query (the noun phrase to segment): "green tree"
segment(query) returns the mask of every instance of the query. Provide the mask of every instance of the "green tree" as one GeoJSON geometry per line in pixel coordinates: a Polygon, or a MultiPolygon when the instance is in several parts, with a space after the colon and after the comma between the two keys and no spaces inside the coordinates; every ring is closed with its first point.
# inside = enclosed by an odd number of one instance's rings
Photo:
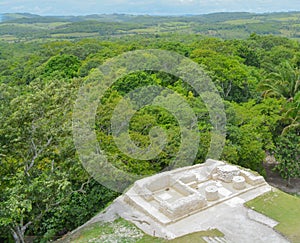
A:
{"type": "Polygon", "coordinates": [[[80,66],[80,62],[76,56],[63,54],[61,55],[55,56],[50,58],[48,62],[46,64],[44,70],[44,76],[47,77],[55,75],[60,75],[64,78],[72,78],[77,76],[78,74],[78,70],[80,66]]]}
{"type": "Polygon", "coordinates": [[[75,151],[72,143],[71,128],[71,111],[77,83],[77,82],[70,83],[60,82],[58,79],[46,84],[37,80],[31,82],[22,94],[10,100],[5,110],[3,106],[0,106],[7,116],[5,119],[0,119],[1,124],[0,137],[2,151],[1,162],[5,165],[4,169],[0,171],[3,180],[0,187],[2,196],[0,201],[1,207],[0,218],[1,226],[6,228],[9,233],[10,231],[17,242],[24,242],[25,236],[28,231],[34,232],[38,228],[43,217],[48,211],[57,206],[67,199],[72,192],[71,187],[72,176],[77,177],[77,181],[82,183],[86,176],[83,172],[76,171],[76,176],[72,175],[74,168],[79,167],[79,163],[75,163],[71,166],[66,166],[65,162],[68,157],[75,157],[75,151]]]}
{"type": "Polygon", "coordinates": [[[276,142],[275,158],[279,161],[279,163],[276,168],[277,168],[281,175],[281,176],[287,180],[288,185],[290,185],[290,179],[293,178],[300,177],[300,130],[296,128],[297,129],[291,129],[283,135],[279,136],[276,142]]]}
{"type": "Polygon", "coordinates": [[[284,128],[282,132],[283,134],[287,132],[289,130],[295,128],[299,128],[300,126],[300,91],[298,92],[297,92],[292,101],[286,103],[285,107],[284,108],[283,122],[286,126],[284,128]]]}
{"type": "Polygon", "coordinates": [[[281,97],[285,98],[287,100],[292,100],[296,94],[296,93],[300,91],[300,72],[298,68],[294,68],[289,62],[283,62],[278,68],[278,72],[273,72],[269,74],[267,79],[261,84],[261,87],[263,91],[263,95],[265,96],[281,97]]]}
{"type": "Polygon", "coordinates": [[[17,173],[16,175],[10,178],[9,186],[6,187],[2,192],[2,199],[0,202],[0,226],[8,229],[12,233],[13,237],[17,243],[25,243],[25,234],[30,225],[38,224],[45,213],[54,207],[58,206],[60,202],[67,199],[66,195],[70,187],[70,181],[69,183],[64,175],[58,175],[57,171],[51,175],[41,174],[40,176],[33,178],[29,177],[22,172],[17,173]]]}
{"type": "Polygon", "coordinates": [[[280,113],[281,101],[273,98],[268,98],[257,104],[254,100],[248,101],[250,102],[239,104],[226,102],[227,122],[227,142],[223,154],[223,159],[233,163],[236,163],[242,166],[250,168],[264,174],[262,163],[265,157],[265,151],[272,151],[275,147],[273,140],[273,134],[276,134],[278,123],[282,118],[280,113]]]}
{"type": "Polygon", "coordinates": [[[244,102],[256,96],[255,86],[257,85],[258,81],[258,74],[253,67],[249,67],[243,64],[243,59],[237,56],[227,56],[221,53],[215,51],[203,49],[196,49],[191,53],[191,57],[200,64],[204,65],[210,76],[219,90],[221,95],[223,99],[239,102],[244,102]]]}

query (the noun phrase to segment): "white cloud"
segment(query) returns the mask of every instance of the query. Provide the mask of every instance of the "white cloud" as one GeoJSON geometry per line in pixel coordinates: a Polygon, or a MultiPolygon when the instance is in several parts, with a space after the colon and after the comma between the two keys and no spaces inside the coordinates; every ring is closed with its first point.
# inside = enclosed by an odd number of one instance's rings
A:
{"type": "Polygon", "coordinates": [[[10,8],[13,10],[17,12],[23,11],[23,10],[27,8],[23,5],[19,6],[17,6],[10,8]]]}
{"type": "Polygon", "coordinates": [[[190,4],[195,3],[195,0],[179,0],[180,3],[186,4],[190,4]]]}

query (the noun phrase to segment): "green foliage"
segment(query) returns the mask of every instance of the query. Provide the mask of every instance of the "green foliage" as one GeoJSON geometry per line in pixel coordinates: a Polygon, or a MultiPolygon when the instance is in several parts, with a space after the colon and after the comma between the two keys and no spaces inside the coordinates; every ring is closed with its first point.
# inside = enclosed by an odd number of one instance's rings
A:
{"type": "Polygon", "coordinates": [[[263,173],[262,162],[265,157],[265,151],[272,150],[275,148],[273,134],[276,133],[278,121],[282,119],[280,112],[282,101],[270,98],[264,100],[260,103],[256,104],[253,100],[246,103],[239,104],[233,103],[227,103],[227,119],[228,117],[227,126],[227,143],[223,152],[223,158],[228,161],[263,173]]]}
{"type": "Polygon", "coordinates": [[[55,56],[51,58],[50,59],[46,64],[44,70],[44,76],[48,78],[49,77],[58,76],[64,78],[72,78],[76,76],[77,76],[77,72],[80,66],[80,62],[77,57],[70,55],[62,54],[64,55],[55,56]]]}
{"type": "Polygon", "coordinates": [[[269,78],[262,84],[262,87],[264,91],[264,95],[266,96],[270,96],[281,97],[288,99],[293,99],[296,94],[296,93],[300,91],[300,73],[298,69],[299,68],[293,68],[291,64],[288,62],[283,62],[278,68],[278,72],[273,72],[269,74],[269,78]]]}
{"type": "Polygon", "coordinates": [[[72,229],[79,226],[83,224],[93,216],[100,210],[106,207],[106,205],[118,195],[118,194],[105,188],[97,182],[92,179],[90,179],[77,190],[75,185],[71,194],[61,203],[55,207],[51,208],[42,218],[42,225],[40,226],[38,234],[43,235],[42,239],[46,242],[52,239],[53,237],[61,235],[62,233],[66,233],[72,229]]]}
{"type": "Polygon", "coordinates": [[[275,156],[276,158],[279,162],[278,166],[276,167],[278,171],[279,171],[283,178],[287,179],[288,183],[291,178],[295,178],[300,177],[300,130],[298,129],[291,129],[286,133],[280,136],[276,139],[276,143],[275,156]]]}
{"type": "MultiPolygon", "coordinates": [[[[209,71],[212,79],[217,86],[219,90],[221,95],[224,99],[239,102],[244,102],[251,98],[255,98],[255,88],[258,82],[258,76],[255,70],[243,64],[243,61],[240,57],[231,55],[230,53],[226,55],[222,54],[226,51],[227,47],[222,43],[216,43],[217,46],[212,49],[216,49],[218,48],[222,50],[221,53],[217,50],[198,49],[194,50],[191,54],[191,58],[195,59],[199,63],[205,65],[205,69],[209,71]]],[[[208,48],[212,48],[212,44],[209,44],[208,48]]]]}
{"type": "MultiPolygon", "coordinates": [[[[72,112],[78,89],[87,78],[99,79],[98,72],[93,70],[110,58],[130,50],[156,48],[174,51],[191,58],[202,65],[208,72],[225,101],[227,120],[226,144],[222,156],[226,161],[250,168],[264,174],[262,166],[266,151],[274,153],[280,163],[278,167],[283,177],[288,178],[299,176],[299,114],[300,103],[299,82],[299,43],[286,38],[253,34],[246,40],[224,40],[188,34],[158,34],[154,35],[125,36],[116,40],[104,35],[105,40],[91,39],[76,41],[60,41],[25,43],[10,43],[0,42],[0,174],[1,178],[0,191],[0,237],[7,239],[19,234],[19,238],[34,234],[38,241],[46,242],[77,227],[103,208],[118,195],[91,179],[81,165],[73,143],[72,124],[72,112]]],[[[166,134],[167,142],[161,153],[151,160],[140,161],[122,153],[116,145],[111,128],[111,120],[114,110],[123,97],[137,88],[149,89],[149,85],[163,86],[174,92],[191,107],[198,120],[194,125],[200,129],[199,138],[200,142],[194,163],[200,163],[205,160],[210,146],[213,126],[210,121],[208,110],[198,94],[182,80],[167,73],[150,71],[140,71],[121,77],[106,93],[98,106],[95,127],[97,138],[111,163],[120,169],[134,174],[150,175],[168,168],[180,148],[182,131],[176,118],[164,108],[147,106],[138,110],[133,103],[134,114],[129,125],[129,134],[137,147],[145,148],[150,145],[149,134],[152,128],[161,127],[166,134]]],[[[149,20],[167,29],[175,26],[167,18],[116,16],[109,17],[129,23],[115,24],[113,29],[109,29],[110,23],[103,24],[95,21],[84,23],[72,23],[71,19],[54,27],[53,32],[67,34],[71,31],[81,31],[89,25],[89,31],[113,34],[138,31],[132,17],[141,20],[139,28],[150,28],[149,20]]],[[[229,25],[244,31],[246,29],[235,22],[237,17],[249,22],[248,15],[238,14],[231,16],[219,14],[218,17],[230,22],[217,24],[214,29],[217,34],[226,32],[229,25]]],[[[209,24],[215,22],[213,15],[206,18],[193,17],[189,28],[201,28],[204,32],[209,30],[209,24]]],[[[170,91],[161,91],[164,104],[181,107],[179,103],[169,101],[172,97],[170,91]]],[[[153,95],[134,93],[129,94],[137,100],[154,100],[153,95]]],[[[15,28],[19,36],[29,36],[26,29],[15,28]]],[[[8,31],[7,27],[0,25],[0,31],[8,31]]],[[[186,155],[190,152],[189,148],[185,148],[186,155]]],[[[100,16],[89,16],[92,20],[100,16]]],[[[173,17],[180,22],[181,17],[173,17]]],[[[37,30],[34,35],[42,34],[37,30]]],[[[26,19],[31,23],[35,19],[26,19]]],[[[184,109],[182,114],[187,114],[184,109]]]]}

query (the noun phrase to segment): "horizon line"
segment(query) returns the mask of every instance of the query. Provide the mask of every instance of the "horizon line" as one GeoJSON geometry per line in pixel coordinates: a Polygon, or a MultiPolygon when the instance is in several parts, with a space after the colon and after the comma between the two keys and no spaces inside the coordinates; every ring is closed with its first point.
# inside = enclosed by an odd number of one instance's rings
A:
{"type": "Polygon", "coordinates": [[[266,14],[287,13],[300,13],[300,10],[288,10],[284,11],[269,11],[257,12],[237,11],[215,11],[204,13],[185,13],[179,14],[173,13],[175,14],[167,13],[129,13],[125,12],[105,13],[101,13],[71,14],[39,14],[28,12],[8,12],[0,13],[0,15],[13,14],[25,14],[34,15],[42,17],[81,17],[93,15],[119,15],[140,16],[153,16],[170,17],[191,16],[198,16],[202,15],[234,13],[255,14],[260,15],[266,14]]]}

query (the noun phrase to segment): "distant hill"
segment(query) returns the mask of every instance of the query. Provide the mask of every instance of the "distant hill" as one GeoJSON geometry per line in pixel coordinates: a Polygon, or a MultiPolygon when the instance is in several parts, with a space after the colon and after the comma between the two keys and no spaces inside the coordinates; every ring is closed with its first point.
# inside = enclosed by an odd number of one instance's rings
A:
{"type": "Polygon", "coordinates": [[[123,14],[96,14],[81,16],[42,16],[34,14],[28,13],[6,13],[2,14],[4,22],[12,22],[27,23],[33,21],[39,21],[45,19],[54,21],[59,20],[74,22],[89,20],[95,20],[103,22],[136,22],[137,20],[145,22],[152,21],[159,22],[179,20],[180,21],[194,21],[206,23],[223,22],[233,20],[250,19],[257,18],[261,20],[275,20],[279,21],[281,20],[285,21],[289,19],[299,20],[300,16],[300,12],[287,12],[265,13],[261,14],[245,12],[223,12],[207,14],[197,15],[170,16],[137,15],[123,14]]]}
{"type": "Polygon", "coordinates": [[[2,40],[16,41],[26,41],[36,39],[73,39],[94,37],[103,38],[119,37],[129,35],[154,35],[170,33],[195,34],[207,35],[226,39],[243,38],[247,38],[250,34],[255,33],[262,35],[278,35],[290,38],[300,39],[300,12],[293,12],[271,13],[260,14],[243,12],[235,12],[227,13],[216,13],[201,15],[179,16],[162,16],[140,15],[114,14],[97,14],[82,16],[42,16],[26,13],[3,14],[0,26],[0,34],[2,40]]]}
{"type": "Polygon", "coordinates": [[[39,15],[27,13],[4,13],[6,14],[2,14],[2,21],[8,21],[21,19],[34,18],[40,17],[39,15]]]}

